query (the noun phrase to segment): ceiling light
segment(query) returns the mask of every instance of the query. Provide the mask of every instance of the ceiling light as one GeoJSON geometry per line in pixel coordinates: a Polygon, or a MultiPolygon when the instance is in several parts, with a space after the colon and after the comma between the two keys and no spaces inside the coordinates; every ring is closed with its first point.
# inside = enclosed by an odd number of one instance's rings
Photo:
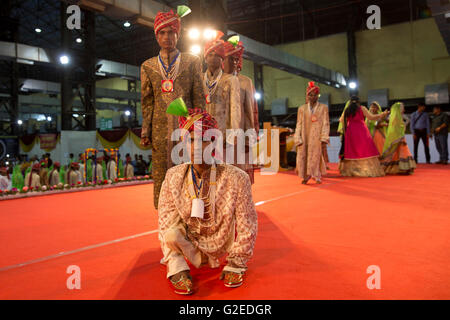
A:
{"type": "Polygon", "coordinates": [[[68,56],[66,55],[64,55],[59,58],[61,64],[65,65],[69,63],[70,60],[68,56]]]}
{"type": "Polygon", "coordinates": [[[198,45],[192,45],[190,49],[191,53],[195,54],[196,55],[200,54],[201,50],[201,47],[198,45]]]}
{"type": "Polygon", "coordinates": [[[125,26],[123,27],[129,28],[131,25],[132,24],[128,21],[126,21],[123,25],[125,26]]]}

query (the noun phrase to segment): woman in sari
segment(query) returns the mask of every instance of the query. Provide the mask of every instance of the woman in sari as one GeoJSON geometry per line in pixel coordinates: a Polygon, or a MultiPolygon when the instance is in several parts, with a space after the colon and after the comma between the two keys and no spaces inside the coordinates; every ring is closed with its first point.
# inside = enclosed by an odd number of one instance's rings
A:
{"type": "Polygon", "coordinates": [[[373,121],[377,121],[387,117],[388,111],[378,114],[372,114],[366,107],[361,106],[357,97],[353,97],[340,120],[342,124],[344,135],[344,142],[343,152],[339,165],[339,169],[342,176],[375,177],[379,177],[385,175],[378,159],[380,155],[373,141],[369,131],[365,123],[365,117],[373,121]]]}
{"type": "Polygon", "coordinates": [[[403,119],[404,107],[404,103],[396,102],[391,108],[391,113],[385,142],[381,159],[381,163],[386,174],[413,174],[416,164],[407,145],[405,137],[405,123],[403,119]]]}
{"type": "MultiPolygon", "coordinates": [[[[385,140],[388,123],[384,119],[377,121],[367,119],[366,120],[366,124],[379,153],[381,155],[383,151],[385,140]]],[[[369,111],[373,114],[381,114],[382,110],[381,106],[376,101],[371,104],[369,111]]]]}

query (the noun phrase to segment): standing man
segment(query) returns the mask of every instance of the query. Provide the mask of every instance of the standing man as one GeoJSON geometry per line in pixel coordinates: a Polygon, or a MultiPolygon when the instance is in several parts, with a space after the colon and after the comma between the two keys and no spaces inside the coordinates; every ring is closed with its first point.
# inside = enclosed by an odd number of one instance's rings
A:
{"type": "Polygon", "coordinates": [[[206,106],[207,112],[218,122],[218,129],[222,133],[225,151],[228,145],[234,145],[235,140],[230,131],[227,133],[227,129],[244,129],[244,120],[240,102],[240,86],[238,78],[233,74],[224,73],[222,69],[223,62],[225,58],[225,52],[224,41],[219,39],[223,34],[219,32],[218,38],[205,44],[205,49],[204,53],[207,69],[204,75],[204,86],[206,93],[206,106]]]}
{"type": "Polygon", "coordinates": [[[131,158],[132,157],[128,156],[126,158],[126,164],[124,168],[124,178],[133,178],[134,176],[134,169],[132,164],[131,163],[131,158]]]}
{"type": "Polygon", "coordinates": [[[25,186],[31,188],[41,187],[40,180],[40,175],[39,177],[40,169],[40,164],[38,163],[34,163],[36,164],[33,164],[31,172],[27,173],[25,177],[25,186]]]}
{"type": "Polygon", "coordinates": [[[60,168],[60,164],[59,162],[55,162],[52,170],[49,175],[49,185],[52,186],[58,185],[60,182],[60,176],[59,172],[60,168]]]}
{"type": "Polygon", "coordinates": [[[96,155],[93,155],[92,158],[93,165],[92,166],[92,182],[96,183],[98,181],[102,181],[103,179],[103,168],[101,164],[99,163],[97,158],[96,155]]]}
{"type": "Polygon", "coordinates": [[[78,175],[79,166],[78,162],[72,162],[70,165],[70,167],[66,174],[66,178],[65,181],[69,186],[76,185],[79,181],[79,173],[78,175]]]}
{"type": "Polygon", "coordinates": [[[107,179],[112,181],[114,182],[117,177],[117,165],[115,160],[113,156],[113,154],[108,154],[106,155],[107,169],[107,179]]]}
{"type": "Polygon", "coordinates": [[[319,184],[321,183],[322,175],[326,173],[326,167],[323,155],[323,144],[328,144],[329,140],[329,129],[330,131],[328,108],[327,106],[318,102],[320,88],[313,83],[315,82],[309,82],[306,94],[307,99],[307,103],[298,108],[297,124],[294,138],[297,149],[297,164],[296,171],[303,180],[302,183],[305,184],[312,178],[319,184]]]}
{"type": "Polygon", "coordinates": [[[418,103],[418,110],[412,114],[410,122],[410,130],[413,135],[414,139],[414,158],[416,163],[418,163],[418,148],[420,140],[422,140],[424,145],[426,158],[426,162],[430,164],[430,152],[429,148],[430,128],[430,122],[428,114],[426,112],[426,107],[424,103],[418,103]]]}
{"type": "Polygon", "coordinates": [[[41,186],[48,186],[49,182],[48,173],[48,164],[47,159],[44,159],[41,163],[41,168],[39,173],[40,177],[40,182],[41,186]]]}
{"type": "MultiPolygon", "coordinates": [[[[244,132],[250,129],[255,129],[256,136],[253,138],[256,140],[259,129],[258,108],[255,96],[255,91],[252,80],[250,78],[240,74],[242,68],[242,64],[244,49],[242,42],[240,42],[235,46],[230,42],[225,42],[225,54],[224,69],[225,73],[237,75],[240,86],[240,98],[241,110],[244,120],[243,128],[244,132]]],[[[246,171],[252,184],[254,183],[254,172],[253,163],[250,162],[250,143],[246,140],[245,152],[246,156],[245,164],[237,166],[246,171]]]]}
{"type": "Polygon", "coordinates": [[[171,151],[174,144],[171,140],[171,134],[177,127],[177,120],[175,116],[166,114],[167,108],[172,101],[181,96],[189,108],[196,107],[205,108],[205,97],[202,80],[201,62],[199,57],[186,53],[182,53],[176,48],[181,29],[181,18],[189,13],[190,9],[185,6],[179,6],[176,14],[172,11],[165,13],[160,11],[155,18],[154,28],[157,41],[161,49],[159,55],[144,62],[141,67],[141,100],[143,120],[141,139],[141,145],[152,147],[153,160],[154,198],[154,205],[157,209],[161,186],[168,168],[172,167],[171,151]]]}
{"type": "Polygon", "coordinates": [[[4,191],[9,190],[11,189],[12,183],[9,174],[8,167],[0,167],[0,190],[4,191]]]}
{"type": "Polygon", "coordinates": [[[448,134],[449,118],[447,114],[443,113],[440,106],[435,106],[433,110],[434,116],[432,120],[432,132],[435,138],[436,147],[440,155],[440,160],[435,164],[444,164],[444,165],[448,164],[448,134]]]}

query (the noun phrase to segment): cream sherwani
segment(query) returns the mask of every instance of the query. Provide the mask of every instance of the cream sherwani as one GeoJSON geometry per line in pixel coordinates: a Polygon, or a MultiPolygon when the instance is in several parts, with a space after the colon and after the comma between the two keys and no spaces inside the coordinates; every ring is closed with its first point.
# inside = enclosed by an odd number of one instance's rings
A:
{"type": "Polygon", "coordinates": [[[50,172],[49,179],[49,185],[52,186],[58,185],[60,182],[60,176],[58,171],[57,170],[53,170],[50,172]]]}
{"type": "Polygon", "coordinates": [[[134,177],[134,169],[133,165],[132,165],[129,163],[127,163],[124,168],[124,177],[126,178],[130,178],[134,177]]]}
{"type": "Polygon", "coordinates": [[[97,164],[95,167],[95,164],[92,164],[92,180],[95,181],[103,180],[103,169],[101,164],[97,164]],[[96,176],[96,180],[95,178],[96,176]]]}
{"type": "Polygon", "coordinates": [[[66,184],[71,185],[77,185],[77,184],[79,180],[79,174],[77,170],[69,170],[66,174],[66,184]]]}
{"type": "Polygon", "coordinates": [[[294,139],[297,150],[297,168],[299,177],[303,179],[312,178],[321,180],[322,175],[326,173],[326,166],[323,157],[322,146],[322,142],[327,143],[329,142],[329,133],[330,129],[328,107],[323,104],[318,103],[312,107],[308,104],[303,105],[298,108],[298,113],[296,129],[294,139]]]}
{"type": "MultiPolygon", "coordinates": [[[[185,257],[197,268],[207,263],[214,268],[220,267],[219,258],[227,254],[227,261],[235,267],[226,266],[224,270],[242,273],[246,270],[248,261],[252,257],[257,231],[257,216],[252,197],[250,180],[245,172],[233,166],[224,164],[217,166],[215,214],[205,211],[204,219],[191,217],[192,199],[188,191],[188,176],[191,172],[189,163],[172,167],[168,172],[162,186],[159,202],[159,238],[164,257],[161,262],[167,266],[167,277],[189,269],[185,257]]],[[[209,178],[211,168],[202,174],[203,187],[199,197],[207,197],[210,186],[209,178]]]]}
{"type": "MultiPolygon", "coordinates": [[[[255,129],[255,143],[257,137],[256,135],[259,130],[258,111],[256,101],[254,96],[255,94],[255,90],[251,79],[243,75],[239,74],[238,77],[240,84],[240,93],[241,111],[243,115],[244,119],[244,132],[250,129],[255,129]],[[256,107],[256,114],[255,111],[255,105],[256,107]]],[[[251,183],[254,184],[254,175],[253,162],[250,161],[250,155],[253,153],[249,151],[245,155],[245,164],[236,166],[247,172],[250,178],[251,183]]],[[[248,144],[246,138],[246,145],[248,144]]]]}
{"type": "MultiPolygon", "coordinates": [[[[241,106],[240,89],[240,84],[238,78],[231,74],[222,73],[222,76],[216,85],[217,87],[210,97],[210,102],[206,106],[207,112],[214,117],[218,124],[218,128],[222,133],[224,141],[233,144],[234,139],[230,136],[226,136],[226,129],[244,129],[244,119],[241,106]]],[[[204,89],[207,94],[209,92],[205,80],[213,81],[218,78],[221,71],[219,68],[213,75],[208,69],[204,75],[204,89]]]]}
{"type": "Polygon", "coordinates": [[[110,160],[107,165],[107,176],[108,180],[114,181],[117,177],[117,170],[116,163],[114,160],[110,160]]]}
{"type": "Polygon", "coordinates": [[[34,188],[39,187],[41,186],[40,179],[41,181],[39,174],[38,174],[34,172],[31,172],[26,175],[25,180],[24,182],[26,187],[32,187],[34,188]],[[31,185],[30,182],[30,174],[32,174],[31,179],[31,185]]]}

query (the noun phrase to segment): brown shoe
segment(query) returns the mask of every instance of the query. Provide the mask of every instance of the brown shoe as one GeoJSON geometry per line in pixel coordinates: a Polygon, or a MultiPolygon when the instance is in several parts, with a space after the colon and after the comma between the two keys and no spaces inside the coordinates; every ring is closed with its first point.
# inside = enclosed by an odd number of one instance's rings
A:
{"type": "Polygon", "coordinates": [[[189,295],[193,294],[193,285],[192,278],[190,275],[189,271],[183,271],[171,277],[170,278],[170,282],[176,294],[185,295],[189,295]]]}

